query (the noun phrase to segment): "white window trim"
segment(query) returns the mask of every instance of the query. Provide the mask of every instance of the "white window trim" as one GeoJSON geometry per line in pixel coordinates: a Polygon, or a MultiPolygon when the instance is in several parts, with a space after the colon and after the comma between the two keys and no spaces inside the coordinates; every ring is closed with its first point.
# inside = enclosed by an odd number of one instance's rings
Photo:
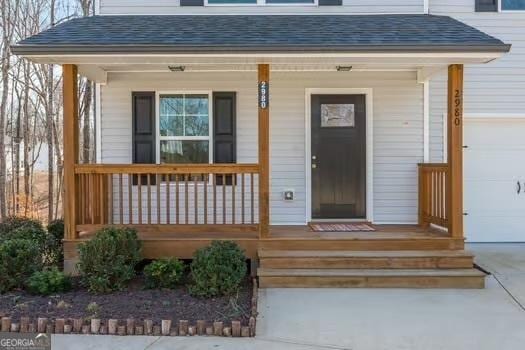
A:
{"type": "Polygon", "coordinates": [[[204,6],[215,7],[229,7],[236,6],[234,7],[244,6],[248,7],[265,6],[276,6],[280,7],[285,6],[292,6],[294,7],[301,6],[318,7],[318,0],[314,0],[313,3],[305,3],[307,2],[301,3],[267,3],[266,0],[256,0],[256,3],[247,4],[245,3],[235,3],[213,4],[209,4],[208,0],[204,0],[204,6]]]}
{"type": "Polygon", "coordinates": [[[209,145],[208,149],[209,153],[209,160],[208,164],[213,164],[213,110],[212,91],[208,90],[172,90],[170,91],[156,91],[156,116],[155,114],[156,122],[156,163],[161,165],[160,158],[160,143],[164,140],[209,140],[209,145]],[[209,120],[208,129],[208,136],[160,136],[160,95],[208,95],[208,116],[209,120]]]}
{"type": "Polygon", "coordinates": [[[502,4],[503,0],[498,0],[498,12],[511,13],[523,13],[525,12],[525,8],[520,10],[506,10],[502,8],[502,4]]]}

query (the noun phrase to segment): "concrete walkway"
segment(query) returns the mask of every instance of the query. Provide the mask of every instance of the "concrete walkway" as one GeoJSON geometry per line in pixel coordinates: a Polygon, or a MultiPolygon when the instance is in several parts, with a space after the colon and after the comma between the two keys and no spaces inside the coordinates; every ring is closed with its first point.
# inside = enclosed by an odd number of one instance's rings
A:
{"type": "Polygon", "coordinates": [[[53,349],[94,349],[99,350],[134,349],[193,349],[197,350],[216,349],[262,349],[266,350],[281,349],[293,350],[316,349],[394,350],[398,349],[431,350],[485,350],[513,350],[522,349],[525,342],[525,312],[522,306],[525,302],[525,244],[480,244],[467,247],[476,253],[478,265],[495,274],[487,279],[487,288],[483,290],[425,290],[403,289],[275,289],[261,290],[259,302],[258,335],[256,339],[232,339],[209,337],[123,337],[62,335],[53,337],[53,349]]]}

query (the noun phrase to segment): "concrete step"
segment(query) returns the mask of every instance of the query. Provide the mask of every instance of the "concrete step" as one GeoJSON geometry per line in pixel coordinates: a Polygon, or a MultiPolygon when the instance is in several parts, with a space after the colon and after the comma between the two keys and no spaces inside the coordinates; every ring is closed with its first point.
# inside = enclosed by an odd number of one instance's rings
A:
{"type": "Polygon", "coordinates": [[[467,269],[473,267],[473,254],[462,250],[405,251],[333,251],[311,250],[259,250],[260,267],[274,269],[286,268],[297,269],[467,269]]]}
{"type": "Polygon", "coordinates": [[[469,288],[484,288],[485,274],[475,268],[465,269],[325,269],[284,269],[258,268],[259,284],[260,288],[469,288]]]}

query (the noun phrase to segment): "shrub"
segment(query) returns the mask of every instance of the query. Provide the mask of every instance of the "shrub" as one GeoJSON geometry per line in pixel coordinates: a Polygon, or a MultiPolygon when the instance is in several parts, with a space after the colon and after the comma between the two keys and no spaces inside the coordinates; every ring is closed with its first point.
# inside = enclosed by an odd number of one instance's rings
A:
{"type": "Polygon", "coordinates": [[[56,293],[61,293],[69,291],[71,288],[71,282],[68,276],[66,276],[63,272],[59,271],[57,267],[50,267],[52,268],[41,271],[34,272],[29,278],[27,282],[27,288],[32,294],[48,295],[56,293]]]}
{"type": "Polygon", "coordinates": [[[10,217],[0,224],[0,240],[19,239],[27,239],[32,241],[39,245],[43,261],[47,265],[59,265],[63,260],[63,247],[62,243],[63,235],[63,222],[61,231],[59,221],[49,224],[47,233],[40,221],[28,218],[20,217],[10,217]]]}
{"type": "Polygon", "coordinates": [[[198,250],[195,254],[191,266],[191,271],[193,283],[190,287],[190,293],[197,296],[210,297],[231,294],[238,290],[241,283],[247,272],[246,259],[242,250],[235,242],[227,241],[215,241],[209,246],[198,250]]]}
{"type": "Polygon", "coordinates": [[[7,217],[0,225],[0,240],[4,241],[14,239],[26,239],[34,241],[44,249],[47,234],[42,225],[39,221],[22,217],[7,217]]]}
{"type": "MultiPolygon", "coordinates": [[[[3,236],[7,234],[16,229],[23,228],[31,228],[38,231],[45,233],[44,229],[40,221],[29,218],[23,217],[12,216],[4,219],[2,223],[0,223],[0,236],[3,236]]],[[[5,239],[9,239],[9,237],[5,237],[5,239]]]]}
{"type": "Polygon", "coordinates": [[[13,239],[0,242],[0,294],[15,288],[22,288],[26,280],[35,272],[41,269],[42,265],[40,250],[40,246],[33,241],[26,239],[13,239]]]}
{"type": "Polygon", "coordinates": [[[155,260],[144,268],[145,282],[147,288],[174,288],[181,282],[185,268],[184,263],[176,258],[167,258],[163,259],[155,260]]]}
{"type": "Polygon", "coordinates": [[[102,229],[98,232],[93,239],[79,246],[79,261],[78,266],[82,282],[92,293],[103,293],[115,290],[119,290],[123,288],[126,282],[130,280],[135,274],[134,267],[140,260],[141,245],[137,238],[136,230],[126,228],[118,228],[111,227],[102,229]]]}
{"type": "Polygon", "coordinates": [[[63,249],[64,227],[64,223],[62,219],[58,219],[50,222],[47,226],[47,230],[48,234],[47,236],[45,253],[46,255],[46,259],[49,265],[61,266],[63,262],[63,249]]]}

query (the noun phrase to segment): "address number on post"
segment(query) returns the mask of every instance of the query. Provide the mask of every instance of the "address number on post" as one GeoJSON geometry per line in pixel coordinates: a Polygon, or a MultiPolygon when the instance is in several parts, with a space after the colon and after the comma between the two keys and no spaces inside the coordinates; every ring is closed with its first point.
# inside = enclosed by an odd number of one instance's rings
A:
{"type": "Polygon", "coordinates": [[[262,81],[260,82],[259,83],[259,105],[261,109],[265,109],[268,108],[269,102],[269,85],[267,81],[262,81]]]}

